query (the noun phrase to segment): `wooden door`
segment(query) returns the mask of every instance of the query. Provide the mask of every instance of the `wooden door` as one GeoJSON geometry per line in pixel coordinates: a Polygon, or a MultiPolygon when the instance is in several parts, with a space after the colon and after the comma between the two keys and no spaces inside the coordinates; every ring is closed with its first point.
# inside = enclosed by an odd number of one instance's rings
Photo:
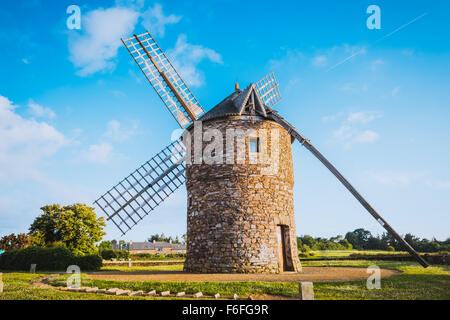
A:
{"type": "Polygon", "coordinates": [[[279,225],[278,228],[277,233],[279,240],[279,252],[280,252],[279,256],[281,268],[282,271],[294,271],[291,249],[289,226],[285,225],[279,225]]]}

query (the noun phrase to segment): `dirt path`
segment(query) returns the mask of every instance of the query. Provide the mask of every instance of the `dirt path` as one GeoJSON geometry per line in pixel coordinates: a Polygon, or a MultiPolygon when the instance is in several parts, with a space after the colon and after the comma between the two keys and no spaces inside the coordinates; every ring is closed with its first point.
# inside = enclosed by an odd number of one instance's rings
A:
{"type": "MultiPolygon", "coordinates": [[[[276,282],[294,282],[301,281],[324,282],[348,281],[353,280],[366,280],[369,276],[365,268],[333,267],[304,267],[301,273],[288,272],[280,274],[203,274],[185,273],[181,271],[135,271],[131,272],[119,271],[109,271],[90,273],[86,278],[112,280],[137,281],[189,281],[193,282],[198,281],[253,281],[276,282]]],[[[386,269],[381,269],[381,277],[387,277],[401,273],[398,271],[386,269]]]]}
{"type": "Polygon", "coordinates": [[[35,287],[44,288],[50,288],[54,289],[54,287],[48,284],[48,280],[55,278],[59,276],[59,274],[52,274],[40,277],[39,277],[30,281],[30,284],[35,287]]]}

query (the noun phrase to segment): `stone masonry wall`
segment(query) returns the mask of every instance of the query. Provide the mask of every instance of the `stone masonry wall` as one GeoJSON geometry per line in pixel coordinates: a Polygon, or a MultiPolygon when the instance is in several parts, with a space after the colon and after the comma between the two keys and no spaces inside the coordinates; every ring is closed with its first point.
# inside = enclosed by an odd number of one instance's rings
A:
{"type": "MultiPolygon", "coordinates": [[[[279,161],[278,171],[274,174],[262,174],[271,164],[250,164],[247,156],[244,164],[209,164],[188,164],[186,170],[186,184],[188,195],[187,224],[187,257],[184,267],[185,272],[218,273],[232,272],[241,273],[263,272],[272,273],[282,272],[280,260],[279,241],[277,235],[277,225],[288,225],[290,233],[290,247],[295,271],[302,271],[298,256],[296,239],[293,194],[293,169],[291,147],[291,137],[286,130],[276,123],[259,117],[237,116],[203,122],[203,131],[213,128],[221,131],[224,137],[227,129],[274,129],[278,131],[279,161]]],[[[269,156],[273,141],[268,130],[267,145],[269,156]]],[[[245,150],[248,156],[249,140],[246,137],[245,150]]],[[[224,140],[224,153],[228,152],[224,140]]],[[[203,149],[209,143],[204,141],[203,149]]],[[[239,147],[235,143],[235,151],[239,147]]]]}

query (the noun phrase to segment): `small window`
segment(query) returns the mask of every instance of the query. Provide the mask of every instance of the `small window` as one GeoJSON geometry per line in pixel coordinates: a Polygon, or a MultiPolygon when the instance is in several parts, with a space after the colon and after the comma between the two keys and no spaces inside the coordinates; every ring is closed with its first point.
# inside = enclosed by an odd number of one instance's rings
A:
{"type": "Polygon", "coordinates": [[[249,152],[252,153],[256,153],[260,151],[259,144],[259,138],[257,137],[250,137],[249,144],[249,152]]]}

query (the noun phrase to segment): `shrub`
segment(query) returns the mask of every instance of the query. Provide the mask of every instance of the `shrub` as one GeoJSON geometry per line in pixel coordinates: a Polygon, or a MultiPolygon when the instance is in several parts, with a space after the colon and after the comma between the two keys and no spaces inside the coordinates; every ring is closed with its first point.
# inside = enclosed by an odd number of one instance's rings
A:
{"type": "Polygon", "coordinates": [[[105,260],[120,259],[128,259],[129,257],[129,251],[125,250],[119,250],[107,249],[109,250],[104,250],[100,251],[100,253],[101,257],[105,260]]]}
{"type": "Polygon", "coordinates": [[[76,256],[75,262],[74,264],[79,266],[81,270],[99,270],[102,266],[102,258],[98,255],[87,255],[83,256],[76,256]]]}
{"type": "Polygon", "coordinates": [[[173,258],[177,258],[181,259],[186,257],[186,254],[181,253],[179,254],[162,254],[158,253],[154,254],[146,253],[134,253],[136,254],[131,254],[130,257],[133,260],[161,260],[173,258]]]}
{"type": "Polygon", "coordinates": [[[76,256],[68,249],[62,246],[47,248],[33,246],[23,249],[10,251],[3,253],[0,257],[0,269],[7,270],[11,270],[26,271],[30,270],[31,264],[36,264],[38,270],[45,271],[65,271],[69,265],[78,265],[83,270],[98,270],[101,266],[101,258],[96,255],[76,256]]]}

